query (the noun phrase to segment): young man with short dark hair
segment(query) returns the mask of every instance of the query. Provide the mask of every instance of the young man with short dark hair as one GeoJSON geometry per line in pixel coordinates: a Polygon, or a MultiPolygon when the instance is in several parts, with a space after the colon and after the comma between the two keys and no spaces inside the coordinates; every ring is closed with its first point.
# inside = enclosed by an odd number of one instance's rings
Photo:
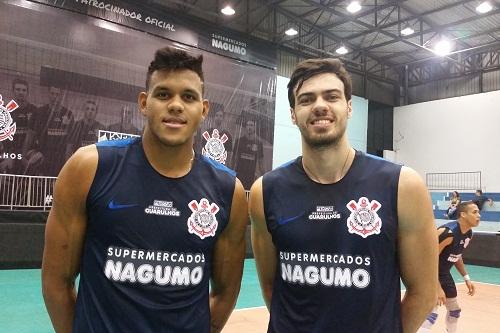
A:
{"type": "Polygon", "coordinates": [[[299,63],[292,74],[288,87],[291,118],[300,131],[302,139],[302,156],[266,174],[255,182],[250,192],[250,213],[252,221],[252,242],[263,295],[270,313],[268,333],[301,332],[415,333],[434,304],[437,282],[437,240],[430,197],[424,184],[415,171],[355,150],[350,145],[346,133],[347,123],[352,114],[351,79],[341,62],[336,59],[311,59],[299,63]],[[401,302],[400,277],[406,286],[406,293],[401,302]]]}
{"type": "MultiPolygon", "coordinates": [[[[472,296],[475,294],[475,287],[465,267],[462,256],[463,252],[470,242],[472,238],[472,228],[478,226],[480,219],[480,211],[477,205],[471,201],[460,202],[457,208],[458,219],[443,225],[437,229],[439,240],[439,279],[437,306],[441,305],[445,305],[447,310],[446,321],[446,332],[453,333],[457,332],[457,323],[461,313],[461,309],[457,301],[457,291],[455,283],[450,271],[453,265],[463,277],[468,289],[468,294],[472,296]]],[[[418,332],[423,333],[431,332],[431,328],[438,318],[437,307],[428,315],[426,320],[418,332]]]]}
{"type": "Polygon", "coordinates": [[[208,102],[203,96],[202,57],[194,57],[181,50],[164,48],[157,51],[148,71],[145,91],[138,95],[139,110],[146,119],[143,137],[103,142],[81,148],[70,158],[60,173],[56,183],[53,206],[48,219],[42,271],[43,292],[47,308],[56,332],[181,332],[204,333],[220,332],[234,307],[240,286],[245,249],[244,234],[247,222],[247,208],[243,187],[230,169],[192,151],[193,135],[208,112],[208,102]],[[78,295],[75,291],[75,278],[80,274],[78,295]]]}

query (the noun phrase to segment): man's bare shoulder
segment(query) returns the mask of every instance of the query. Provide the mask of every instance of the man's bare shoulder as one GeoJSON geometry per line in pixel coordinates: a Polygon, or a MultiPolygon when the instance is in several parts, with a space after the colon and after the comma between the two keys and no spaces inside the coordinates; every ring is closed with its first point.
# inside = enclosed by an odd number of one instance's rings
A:
{"type": "Polygon", "coordinates": [[[429,228],[432,224],[432,229],[434,229],[434,217],[430,195],[422,178],[416,171],[408,167],[402,167],[400,175],[398,190],[398,213],[400,230],[412,230],[422,228],[429,228]]]}
{"type": "Polygon", "coordinates": [[[96,145],[89,145],[80,148],[71,156],[67,163],[71,169],[77,169],[82,172],[95,170],[98,160],[98,153],[96,145]]]}
{"type": "Polygon", "coordinates": [[[404,186],[409,189],[416,188],[420,188],[424,187],[425,189],[425,185],[421,177],[415,170],[411,168],[406,166],[402,166],[401,168],[400,177],[400,186],[404,186]]]}
{"type": "Polygon", "coordinates": [[[69,190],[78,193],[82,196],[85,197],[93,180],[97,169],[98,157],[97,149],[95,145],[88,145],[90,146],[81,147],[71,156],[63,167],[56,182],[56,190],[67,192],[65,191],[69,190]]]}

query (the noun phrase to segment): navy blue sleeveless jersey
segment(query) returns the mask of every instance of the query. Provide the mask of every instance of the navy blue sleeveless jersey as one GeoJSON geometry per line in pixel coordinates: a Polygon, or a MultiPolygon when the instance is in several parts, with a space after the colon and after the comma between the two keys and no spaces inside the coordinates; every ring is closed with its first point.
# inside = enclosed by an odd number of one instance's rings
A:
{"type": "Polygon", "coordinates": [[[142,332],[194,332],[210,332],[209,294],[209,280],[211,273],[212,254],[216,240],[228,223],[235,184],[234,172],[222,165],[200,155],[195,156],[191,171],[185,176],[178,178],[167,178],[155,171],[147,160],[139,138],[126,140],[98,143],[97,148],[99,157],[97,170],[87,198],[88,222],[80,269],[80,278],[73,332],[142,332]]]}
{"type": "Polygon", "coordinates": [[[442,250],[439,257],[439,276],[447,276],[454,265],[462,256],[463,251],[467,247],[469,243],[472,238],[472,230],[469,230],[464,234],[461,232],[459,223],[456,221],[452,221],[441,226],[438,228],[446,228],[440,236],[440,240],[448,237],[446,236],[453,236],[453,242],[442,250]]]}
{"type": "Polygon", "coordinates": [[[320,184],[313,181],[305,174],[300,158],[266,174],[263,178],[264,209],[267,226],[277,250],[277,264],[272,299],[268,332],[275,333],[291,332],[324,333],[402,333],[400,314],[400,276],[397,249],[397,201],[398,185],[401,166],[357,151],[352,166],[341,180],[333,184],[320,184]]]}

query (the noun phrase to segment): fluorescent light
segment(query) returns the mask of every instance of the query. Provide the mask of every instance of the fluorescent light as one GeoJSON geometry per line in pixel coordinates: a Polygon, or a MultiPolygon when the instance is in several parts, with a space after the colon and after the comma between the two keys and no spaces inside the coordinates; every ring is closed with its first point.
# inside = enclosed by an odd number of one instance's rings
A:
{"type": "Polygon", "coordinates": [[[229,5],[226,5],[225,7],[221,9],[221,12],[225,15],[230,16],[235,14],[235,10],[229,5]]]}
{"type": "Polygon", "coordinates": [[[285,34],[289,36],[294,36],[298,34],[298,31],[292,27],[289,28],[289,29],[285,31],[285,34]]]}
{"type": "Polygon", "coordinates": [[[343,55],[348,53],[350,51],[343,45],[338,48],[337,48],[335,52],[338,54],[343,55]]]}
{"type": "Polygon", "coordinates": [[[434,48],[434,53],[440,56],[445,56],[451,53],[452,47],[452,45],[450,41],[444,38],[439,41],[436,44],[434,48]]]}
{"type": "Polygon", "coordinates": [[[406,26],[405,28],[401,30],[401,34],[405,36],[406,36],[410,35],[414,33],[414,28],[413,30],[410,26],[406,26]]]}
{"type": "Polygon", "coordinates": [[[476,7],[476,11],[482,14],[486,13],[492,10],[492,6],[491,5],[488,1],[485,1],[476,7]]]}
{"type": "Polygon", "coordinates": [[[358,11],[362,8],[358,1],[352,1],[346,8],[348,12],[353,13],[359,12],[358,11]]]}

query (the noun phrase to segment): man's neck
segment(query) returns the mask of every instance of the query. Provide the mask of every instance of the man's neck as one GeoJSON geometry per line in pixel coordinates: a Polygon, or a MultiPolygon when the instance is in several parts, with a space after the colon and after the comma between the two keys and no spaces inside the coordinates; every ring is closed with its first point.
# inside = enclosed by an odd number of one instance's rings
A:
{"type": "Polygon", "coordinates": [[[310,147],[305,143],[303,143],[303,154],[302,161],[305,172],[313,181],[324,184],[331,184],[337,182],[343,178],[351,166],[355,156],[355,152],[346,139],[340,142],[336,146],[317,148],[310,147]]]}
{"type": "Polygon", "coordinates": [[[472,227],[468,226],[466,222],[460,219],[458,219],[458,221],[460,228],[461,233],[464,234],[468,232],[468,231],[472,229],[472,227]]]}
{"type": "Polygon", "coordinates": [[[158,172],[164,176],[172,178],[178,178],[184,176],[190,172],[194,158],[194,152],[192,146],[192,139],[183,144],[176,146],[168,146],[162,143],[147,130],[144,133],[142,141],[143,148],[147,159],[153,168],[158,172]]]}

